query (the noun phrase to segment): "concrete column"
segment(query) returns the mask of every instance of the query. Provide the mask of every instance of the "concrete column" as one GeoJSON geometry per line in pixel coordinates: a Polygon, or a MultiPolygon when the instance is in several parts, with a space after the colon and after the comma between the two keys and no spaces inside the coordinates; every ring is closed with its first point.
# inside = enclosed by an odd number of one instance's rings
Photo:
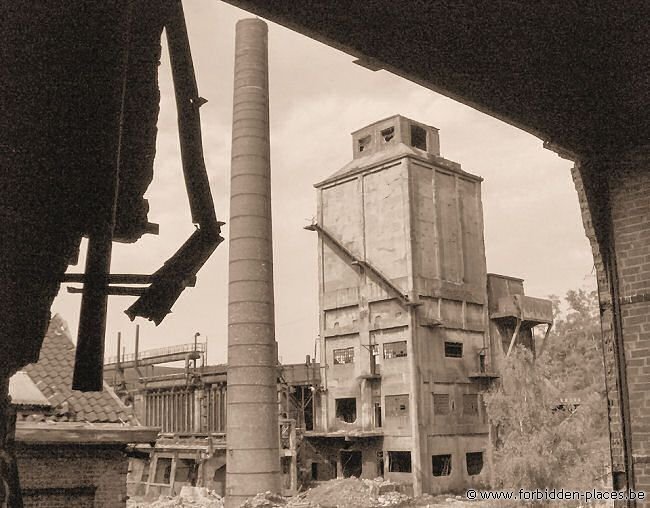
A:
{"type": "Polygon", "coordinates": [[[277,390],[277,353],[274,331],[274,300],[273,287],[268,86],[267,25],[257,18],[238,21],[236,30],[230,214],[228,371],[226,504],[227,508],[239,506],[246,498],[265,491],[279,492],[281,487],[279,448],[277,390]]]}

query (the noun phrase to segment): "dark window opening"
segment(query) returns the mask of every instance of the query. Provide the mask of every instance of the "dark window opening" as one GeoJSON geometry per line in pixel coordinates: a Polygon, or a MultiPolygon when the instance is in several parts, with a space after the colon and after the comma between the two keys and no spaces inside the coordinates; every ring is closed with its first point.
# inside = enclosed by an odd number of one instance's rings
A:
{"type": "Polygon", "coordinates": [[[381,404],[380,400],[375,400],[373,406],[374,404],[374,419],[375,427],[379,428],[382,427],[382,419],[381,404]]]}
{"type": "Polygon", "coordinates": [[[312,462],[311,465],[311,479],[315,481],[316,480],[318,479],[318,463],[316,462],[312,462]]]}
{"type": "Polygon", "coordinates": [[[215,471],[213,477],[213,481],[219,483],[221,483],[220,482],[225,484],[226,466],[225,464],[215,469],[215,471]]]}
{"type": "Polygon", "coordinates": [[[342,467],[343,477],[346,478],[353,476],[357,478],[361,477],[362,471],[362,455],[361,451],[354,451],[342,450],[340,453],[342,467]]]}
{"type": "Polygon", "coordinates": [[[426,140],[426,130],[416,125],[411,125],[411,144],[413,147],[425,150],[427,149],[426,140]]]}
{"type": "Polygon", "coordinates": [[[480,351],[482,352],[479,355],[479,369],[480,373],[485,373],[486,371],[486,356],[484,351],[480,351]]]}
{"type": "Polygon", "coordinates": [[[456,358],[462,358],[463,354],[463,344],[459,342],[444,342],[445,352],[445,357],[456,358]]]}
{"type": "Polygon", "coordinates": [[[368,148],[370,144],[371,138],[370,136],[366,136],[358,140],[358,152],[362,152],[368,148]]]}
{"type": "Polygon", "coordinates": [[[194,460],[188,459],[179,459],[176,464],[175,477],[175,482],[182,483],[188,483],[193,486],[195,486],[197,481],[198,473],[198,464],[194,460]]]}
{"type": "Polygon", "coordinates": [[[478,416],[478,394],[463,394],[463,415],[470,416],[478,416]]]}
{"type": "Polygon", "coordinates": [[[449,394],[433,394],[434,415],[450,415],[450,405],[449,394]]]}
{"type": "Polygon", "coordinates": [[[158,458],[157,460],[154,481],[154,483],[159,484],[170,484],[170,480],[172,460],[171,458],[158,458]]]}
{"type": "Polygon", "coordinates": [[[143,466],[142,473],[140,481],[143,483],[145,483],[148,481],[150,465],[150,460],[148,459],[143,459],[142,462],[143,466]]]}
{"type": "Polygon", "coordinates": [[[355,362],[354,361],[354,350],[353,346],[348,348],[338,349],[333,350],[334,362],[335,365],[351,363],[355,362]]]}
{"type": "Polygon", "coordinates": [[[281,457],[281,471],[283,475],[287,475],[291,473],[292,458],[287,456],[283,456],[285,457],[281,457]]]}
{"type": "Polygon", "coordinates": [[[451,462],[451,454],[445,455],[432,455],[432,472],[433,476],[447,476],[451,474],[452,463],[451,462]]]}
{"type": "Polygon", "coordinates": [[[386,417],[409,417],[409,394],[404,394],[402,395],[385,396],[386,417]]]}
{"type": "Polygon", "coordinates": [[[466,454],[467,473],[471,476],[480,474],[483,468],[483,452],[471,452],[466,454]]]}
{"type": "Polygon", "coordinates": [[[388,451],[389,467],[389,472],[400,472],[411,473],[411,453],[408,451],[388,451]]]}
{"type": "Polygon", "coordinates": [[[357,420],[356,405],[356,398],[341,398],[335,400],[336,408],[336,417],[341,420],[347,423],[353,423],[357,420]]]}
{"type": "Polygon", "coordinates": [[[406,341],[397,341],[395,342],[385,343],[383,346],[384,359],[389,359],[403,357],[407,357],[407,345],[406,341]]]}
{"type": "Polygon", "coordinates": [[[390,142],[394,137],[394,127],[390,127],[381,131],[381,135],[385,142],[390,142]]]}

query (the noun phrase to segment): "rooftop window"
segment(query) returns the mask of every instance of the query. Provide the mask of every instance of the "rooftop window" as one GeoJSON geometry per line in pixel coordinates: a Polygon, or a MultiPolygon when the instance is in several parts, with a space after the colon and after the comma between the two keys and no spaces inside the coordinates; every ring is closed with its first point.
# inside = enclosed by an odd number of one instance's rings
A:
{"type": "Polygon", "coordinates": [[[411,127],[411,145],[416,148],[423,150],[427,150],[427,145],[426,140],[427,136],[426,134],[426,130],[419,126],[412,124],[411,127]]]}
{"type": "Polygon", "coordinates": [[[381,135],[384,141],[385,142],[389,142],[393,139],[395,134],[395,130],[394,127],[391,127],[384,129],[381,131],[381,135]]]}
{"type": "Polygon", "coordinates": [[[370,142],[371,142],[371,138],[370,136],[366,136],[364,137],[359,139],[358,142],[358,152],[362,152],[368,148],[369,148],[370,142]]]}

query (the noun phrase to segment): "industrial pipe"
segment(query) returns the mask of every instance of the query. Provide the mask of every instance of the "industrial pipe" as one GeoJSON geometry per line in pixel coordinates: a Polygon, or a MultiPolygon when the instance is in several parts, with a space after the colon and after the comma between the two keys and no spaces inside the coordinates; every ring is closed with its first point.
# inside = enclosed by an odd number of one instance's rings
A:
{"type": "Polygon", "coordinates": [[[273,279],[268,89],[267,25],[257,18],[238,21],[236,28],[231,175],[229,270],[227,445],[226,508],[237,507],[247,498],[264,491],[280,492],[280,471],[277,390],[277,351],[274,331],[274,302],[273,279]]]}

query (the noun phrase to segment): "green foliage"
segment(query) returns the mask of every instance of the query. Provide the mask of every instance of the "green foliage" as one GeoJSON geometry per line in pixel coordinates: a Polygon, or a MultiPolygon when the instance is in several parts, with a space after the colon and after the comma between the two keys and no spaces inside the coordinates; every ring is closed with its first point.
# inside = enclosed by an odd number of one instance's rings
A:
{"type": "Polygon", "coordinates": [[[592,488],[599,484],[604,464],[609,462],[606,404],[598,306],[596,292],[569,291],[566,298],[569,310],[564,317],[560,313],[559,299],[555,298],[556,320],[555,329],[549,337],[544,353],[535,360],[531,352],[521,346],[515,348],[503,366],[500,385],[485,396],[488,414],[495,433],[495,477],[499,488],[592,488]],[[581,401],[576,408],[561,401],[577,398],[581,401]]]}

